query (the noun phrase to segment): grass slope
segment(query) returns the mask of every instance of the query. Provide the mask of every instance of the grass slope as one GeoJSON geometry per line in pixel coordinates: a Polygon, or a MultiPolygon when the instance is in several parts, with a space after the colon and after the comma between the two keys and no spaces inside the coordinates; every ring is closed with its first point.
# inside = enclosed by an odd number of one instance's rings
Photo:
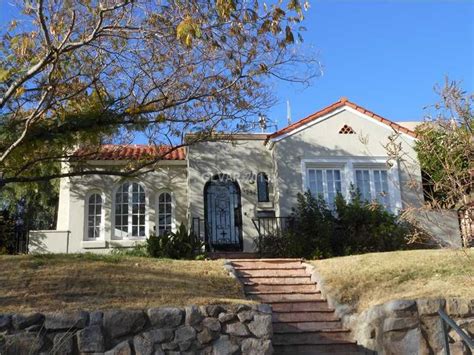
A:
{"type": "Polygon", "coordinates": [[[424,297],[458,297],[474,299],[474,250],[422,250],[376,253],[334,258],[312,262],[325,281],[326,291],[341,302],[352,305],[360,311],[374,305],[383,303],[395,299],[412,299],[424,297]]]}
{"type": "Polygon", "coordinates": [[[36,311],[45,312],[59,310],[85,310],[119,308],[142,308],[169,305],[205,304],[246,302],[238,282],[227,275],[221,261],[188,261],[168,260],[110,255],[102,256],[90,254],[80,255],[50,255],[0,256],[0,312],[23,312],[36,311]]]}

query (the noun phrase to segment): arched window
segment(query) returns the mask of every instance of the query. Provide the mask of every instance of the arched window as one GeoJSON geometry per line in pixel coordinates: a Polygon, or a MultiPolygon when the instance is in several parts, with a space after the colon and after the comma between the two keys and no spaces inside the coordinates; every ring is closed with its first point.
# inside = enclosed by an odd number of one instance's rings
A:
{"type": "Polygon", "coordinates": [[[163,235],[166,231],[171,233],[173,225],[172,218],[173,214],[172,197],[169,192],[164,192],[159,195],[158,202],[158,235],[163,235]]]}
{"type": "Polygon", "coordinates": [[[145,192],[142,186],[135,182],[131,183],[127,182],[120,186],[115,195],[115,231],[114,236],[122,238],[125,237],[146,237],[145,226],[145,192]]]}
{"type": "Polygon", "coordinates": [[[257,188],[258,202],[269,202],[269,192],[268,181],[268,177],[265,173],[261,172],[257,174],[257,188]]]}
{"type": "Polygon", "coordinates": [[[95,193],[89,196],[87,202],[87,239],[97,239],[101,237],[102,215],[103,215],[102,210],[102,198],[99,194],[95,193]]]}

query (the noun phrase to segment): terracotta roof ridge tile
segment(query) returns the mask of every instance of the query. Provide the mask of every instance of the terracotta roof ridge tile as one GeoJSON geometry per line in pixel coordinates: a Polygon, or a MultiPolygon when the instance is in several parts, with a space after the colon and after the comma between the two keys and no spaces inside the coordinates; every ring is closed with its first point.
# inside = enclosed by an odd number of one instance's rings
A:
{"type": "Polygon", "coordinates": [[[302,126],[335,110],[342,107],[347,106],[379,121],[380,122],[385,124],[397,131],[405,133],[413,137],[416,137],[416,133],[413,131],[395,122],[381,116],[355,103],[350,101],[347,97],[341,97],[339,100],[322,109],[311,114],[298,121],[287,126],[275,132],[268,135],[266,141],[265,139],[265,144],[271,139],[278,137],[282,135],[290,132],[302,126]]]}
{"type": "Polygon", "coordinates": [[[134,144],[105,144],[100,146],[97,150],[92,150],[85,148],[79,148],[75,154],[76,158],[81,158],[89,160],[117,160],[144,159],[152,157],[157,158],[159,157],[163,160],[186,160],[186,150],[184,146],[174,147],[167,145],[156,145],[134,144]]]}

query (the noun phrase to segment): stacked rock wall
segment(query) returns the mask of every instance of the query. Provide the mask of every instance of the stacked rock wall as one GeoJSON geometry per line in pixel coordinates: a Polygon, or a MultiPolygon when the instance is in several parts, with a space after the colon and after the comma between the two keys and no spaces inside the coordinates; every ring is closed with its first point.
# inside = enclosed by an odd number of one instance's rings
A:
{"type": "MultiPolygon", "coordinates": [[[[382,354],[445,354],[445,342],[442,322],[438,312],[441,307],[469,336],[474,337],[474,300],[457,298],[441,299],[423,298],[412,300],[394,300],[380,305],[374,306],[358,314],[350,305],[340,303],[325,290],[325,282],[312,264],[305,264],[311,275],[311,280],[317,283],[319,289],[330,305],[341,319],[345,327],[351,330],[354,339],[358,344],[367,349],[382,354]]],[[[448,337],[451,354],[471,355],[472,351],[466,345],[455,331],[451,330],[448,337]]]]}
{"type": "MultiPolygon", "coordinates": [[[[437,312],[441,308],[466,332],[472,337],[474,333],[474,302],[460,299],[417,299],[415,300],[396,300],[372,307],[358,314],[346,315],[343,319],[346,326],[351,328],[355,339],[358,343],[366,348],[385,354],[445,354],[445,344],[442,320],[437,312]]],[[[455,331],[451,330],[449,334],[450,350],[452,354],[470,354],[470,350],[455,331]]]]}
{"type": "Polygon", "coordinates": [[[85,354],[89,353],[113,355],[180,354],[271,354],[272,320],[271,307],[267,305],[242,305],[228,306],[212,305],[210,306],[191,306],[183,308],[153,308],[146,310],[111,310],[105,311],[45,314],[35,313],[26,315],[16,314],[0,315],[0,354],[85,354]]]}

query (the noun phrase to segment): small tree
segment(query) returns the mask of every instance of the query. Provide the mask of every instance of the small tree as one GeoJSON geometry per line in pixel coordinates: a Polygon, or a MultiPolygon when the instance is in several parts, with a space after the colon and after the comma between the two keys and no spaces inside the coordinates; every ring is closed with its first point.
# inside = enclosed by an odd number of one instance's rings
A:
{"type": "Polygon", "coordinates": [[[458,82],[446,80],[443,88],[436,87],[442,101],[434,106],[435,114],[427,117],[426,122],[415,129],[418,137],[415,147],[424,176],[426,197],[432,208],[456,208],[465,207],[472,200],[474,169],[474,137],[473,133],[474,121],[474,114],[472,105],[474,96],[463,91],[458,82]]]}
{"type": "MultiPolygon", "coordinates": [[[[417,227],[411,239],[416,243],[435,243],[440,246],[453,246],[458,245],[458,232],[452,228],[457,224],[457,214],[452,212],[459,209],[466,210],[473,200],[474,154],[474,137],[473,133],[474,115],[472,108],[474,96],[463,91],[459,83],[455,81],[450,81],[446,78],[445,84],[441,86],[435,86],[435,91],[440,97],[440,102],[427,108],[431,111],[426,117],[424,122],[416,128],[417,138],[414,148],[417,154],[417,160],[404,161],[410,155],[403,150],[400,144],[387,144],[386,148],[391,161],[397,160],[404,166],[406,171],[410,171],[409,165],[415,166],[419,163],[422,173],[424,201],[405,207],[402,217],[417,227]]],[[[405,188],[419,187],[417,178],[410,178],[405,188]]],[[[464,244],[468,246],[468,241],[464,238],[464,244]]],[[[391,142],[396,141],[392,137],[391,142]]]]}

